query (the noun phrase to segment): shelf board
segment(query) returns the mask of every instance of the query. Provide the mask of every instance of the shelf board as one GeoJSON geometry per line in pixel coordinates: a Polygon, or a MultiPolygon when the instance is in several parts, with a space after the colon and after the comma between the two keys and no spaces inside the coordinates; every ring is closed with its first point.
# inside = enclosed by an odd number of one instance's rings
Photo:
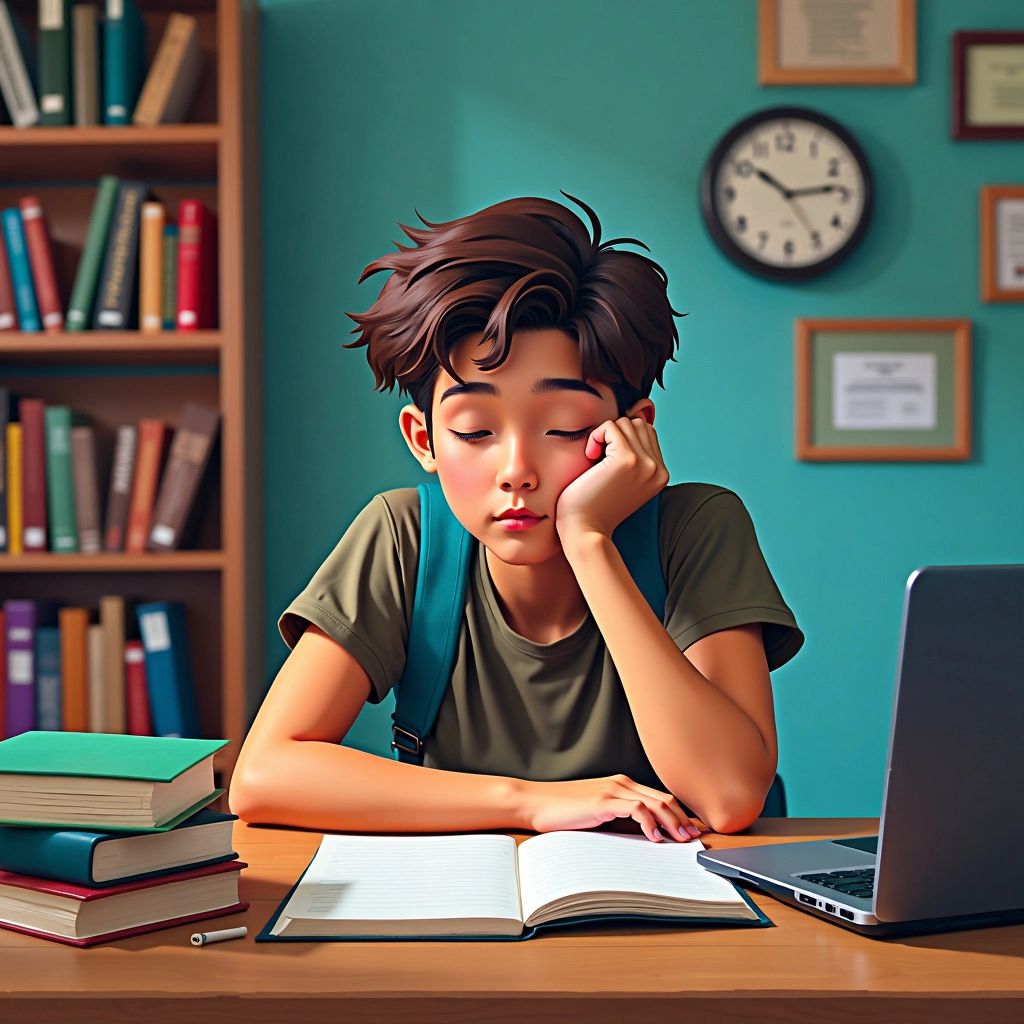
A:
{"type": "Polygon", "coordinates": [[[214,572],[222,570],[226,561],[223,550],[211,551],[185,551],[132,555],[121,553],[107,553],[96,555],[39,553],[14,555],[0,554],[0,574],[4,573],[133,572],[145,573],[156,572],[214,572]]]}
{"type": "Polygon", "coordinates": [[[91,331],[65,332],[57,334],[11,332],[0,334],[0,365],[49,363],[55,359],[64,365],[97,366],[117,364],[162,365],[218,365],[223,339],[220,331],[177,332],[171,331],[158,334],[143,334],[138,331],[91,331]]]}
{"type": "Polygon", "coordinates": [[[105,172],[121,176],[151,179],[179,178],[213,180],[217,175],[217,153],[222,134],[220,124],[179,124],[148,127],[131,125],[117,126],[34,126],[26,128],[0,127],[0,176],[5,181],[57,181],[95,179],[105,172]]]}

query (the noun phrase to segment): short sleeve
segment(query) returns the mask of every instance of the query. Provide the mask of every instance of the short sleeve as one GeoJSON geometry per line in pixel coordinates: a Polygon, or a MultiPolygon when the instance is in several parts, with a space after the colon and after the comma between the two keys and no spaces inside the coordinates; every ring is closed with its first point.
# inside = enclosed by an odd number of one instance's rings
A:
{"type": "Polygon", "coordinates": [[[803,645],[804,637],[780,592],[762,554],[752,521],[741,499],[731,491],[706,485],[681,485],[663,499],[661,532],[663,563],[668,591],[665,628],[681,651],[711,633],[747,624],[761,623],[768,669],[773,670],[788,662],[803,645]]]}
{"type": "Polygon", "coordinates": [[[292,649],[308,625],[315,624],[357,659],[372,683],[369,703],[381,702],[403,673],[416,570],[416,551],[411,539],[418,527],[409,501],[417,501],[415,488],[410,499],[405,489],[377,494],[357,516],[307,585],[279,617],[278,628],[285,643],[292,649]]]}

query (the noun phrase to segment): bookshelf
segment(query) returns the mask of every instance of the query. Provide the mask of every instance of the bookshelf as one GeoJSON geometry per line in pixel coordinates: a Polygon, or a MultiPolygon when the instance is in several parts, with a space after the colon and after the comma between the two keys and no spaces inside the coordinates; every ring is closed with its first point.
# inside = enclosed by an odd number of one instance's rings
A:
{"type": "MultiPolygon", "coordinates": [[[[231,740],[217,758],[218,784],[226,787],[262,683],[262,520],[259,278],[258,11],[256,0],[138,0],[147,30],[147,63],[151,61],[169,16],[177,10],[197,17],[206,71],[187,123],[146,128],[130,126],[0,128],[0,207],[16,205],[20,195],[37,193],[46,212],[64,310],[81,254],[99,176],[105,173],[146,180],[175,221],[180,198],[198,196],[218,215],[219,315],[217,330],[144,336],[136,330],[49,334],[0,333],[0,378],[12,391],[67,405],[91,417],[99,438],[110,444],[118,424],[155,416],[175,425],[187,400],[217,405],[221,413],[220,456],[211,467],[214,477],[192,549],[156,554],[0,554],[0,598],[52,599],[97,608],[102,595],[116,593],[134,600],[179,600],[185,604],[202,735],[231,740]]],[[[15,0],[13,7],[35,34],[37,0],[15,0]]]]}

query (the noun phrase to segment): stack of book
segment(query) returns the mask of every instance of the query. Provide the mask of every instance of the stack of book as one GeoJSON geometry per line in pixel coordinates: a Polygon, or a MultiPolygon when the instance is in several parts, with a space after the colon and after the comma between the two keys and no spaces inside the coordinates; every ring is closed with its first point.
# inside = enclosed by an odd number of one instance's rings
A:
{"type": "Polygon", "coordinates": [[[232,849],[231,823],[237,816],[207,809],[224,792],[214,786],[213,757],[227,740],[172,739],[98,734],[31,732],[0,742],[0,927],[72,945],[85,946],[247,910],[238,893],[240,871],[247,866],[232,849]]]}
{"type": "Polygon", "coordinates": [[[89,220],[87,233],[65,311],[66,290],[58,280],[53,253],[53,237],[45,211],[37,195],[21,196],[17,205],[2,210],[0,237],[0,331],[61,333],[67,331],[140,329],[146,335],[168,331],[191,332],[215,328],[217,320],[217,217],[200,198],[181,198],[177,208],[178,224],[169,223],[167,204],[152,198],[148,183],[105,174],[100,180],[89,220]]]}
{"type": "Polygon", "coordinates": [[[0,604],[0,739],[35,730],[104,733],[173,737],[198,737],[201,733],[187,632],[185,606],[177,600],[135,604],[119,594],[101,597],[97,623],[91,607],[63,604],[52,600],[6,599],[0,604]]]}
{"type": "Polygon", "coordinates": [[[158,417],[120,425],[112,438],[96,430],[89,417],[65,405],[47,405],[43,400],[26,396],[15,397],[0,384],[0,467],[7,466],[0,485],[0,553],[40,552],[97,554],[103,551],[136,554],[177,550],[191,543],[197,531],[203,498],[216,472],[220,419],[219,410],[196,402],[185,402],[176,429],[158,417]]]}
{"type": "Polygon", "coordinates": [[[0,123],[11,122],[21,129],[37,125],[149,125],[184,122],[201,83],[204,65],[196,18],[185,13],[171,13],[151,65],[146,69],[146,26],[134,0],[105,0],[103,15],[97,5],[66,0],[40,0],[36,39],[8,0],[0,0],[0,123]]]}

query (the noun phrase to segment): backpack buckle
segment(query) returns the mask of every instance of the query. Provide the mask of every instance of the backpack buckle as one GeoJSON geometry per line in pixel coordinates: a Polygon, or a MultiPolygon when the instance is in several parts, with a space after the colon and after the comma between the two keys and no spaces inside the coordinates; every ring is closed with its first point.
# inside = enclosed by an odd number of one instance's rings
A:
{"type": "Polygon", "coordinates": [[[418,757],[422,748],[422,741],[416,734],[395,724],[393,727],[394,739],[391,744],[392,751],[398,750],[418,757]],[[400,737],[399,734],[411,740],[413,745],[411,749],[398,742],[400,737]]]}

